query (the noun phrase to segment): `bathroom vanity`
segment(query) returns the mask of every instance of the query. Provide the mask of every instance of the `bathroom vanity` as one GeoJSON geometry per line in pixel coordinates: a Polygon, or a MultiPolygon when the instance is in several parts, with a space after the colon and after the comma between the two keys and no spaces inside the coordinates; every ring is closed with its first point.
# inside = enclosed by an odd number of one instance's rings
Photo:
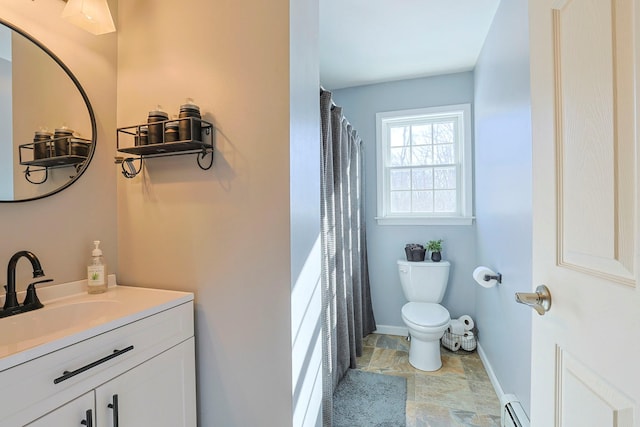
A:
{"type": "Polygon", "coordinates": [[[45,308],[0,320],[0,427],[66,427],[71,426],[108,427],[149,426],[160,427],[196,427],[195,357],[194,353],[193,294],[189,293],[111,285],[105,294],[89,295],[82,291],[82,282],[39,289],[45,308]]]}

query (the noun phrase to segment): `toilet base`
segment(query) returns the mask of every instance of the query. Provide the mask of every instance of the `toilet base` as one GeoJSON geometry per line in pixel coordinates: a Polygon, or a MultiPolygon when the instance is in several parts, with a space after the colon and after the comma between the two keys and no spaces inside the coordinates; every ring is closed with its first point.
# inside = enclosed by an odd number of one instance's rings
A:
{"type": "Polygon", "coordinates": [[[426,371],[438,371],[442,366],[442,362],[440,352],[440,340],[428,341],[421,340],[413,335],[411,338],[409,352],[409,361],[412,366],[419,370],[426,371]]]}

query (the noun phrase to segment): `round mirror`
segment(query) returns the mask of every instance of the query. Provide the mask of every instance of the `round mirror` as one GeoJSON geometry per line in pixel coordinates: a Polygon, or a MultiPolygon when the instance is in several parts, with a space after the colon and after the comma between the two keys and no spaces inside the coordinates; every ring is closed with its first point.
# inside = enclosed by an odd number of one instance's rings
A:
{"type": "Polygon", "coordinates": [[[94,114],[87,96],[76,78],[58,57],[32,37],[9,23],[0,20],[0,202],[22,202],[50,196],[69,186],[79,178],[88,166],[95,150],[96,136],[96,124],[94,114]]]}

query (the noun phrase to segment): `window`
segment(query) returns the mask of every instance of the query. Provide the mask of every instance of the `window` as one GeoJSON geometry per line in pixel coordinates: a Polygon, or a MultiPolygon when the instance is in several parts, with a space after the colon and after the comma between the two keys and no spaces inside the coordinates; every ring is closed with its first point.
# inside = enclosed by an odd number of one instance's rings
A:
{"type": "Polygon", "coordinates": [[[378,196],[378,213],[377,220],[379,224],[418,225],[456,224],[467,225],[472,223],[471,127],[470,122],[470,104],[379,113],[375,116],[377,122],[378,196]]]}

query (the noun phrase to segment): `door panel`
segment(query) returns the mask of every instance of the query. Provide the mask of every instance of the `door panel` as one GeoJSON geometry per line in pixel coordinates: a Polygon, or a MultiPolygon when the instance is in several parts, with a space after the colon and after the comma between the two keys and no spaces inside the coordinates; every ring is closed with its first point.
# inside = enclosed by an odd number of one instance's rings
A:
{"type": "Polygon", "coordinates": [[[544,283],[550,290],[553,301],[549,312],[543,316],[533,313],[531,422],[534,427],[640,427],[640,372],[636,361],[640,346],[636,336],[640,326],[640,299],[636,285],[638,264],[638,144],[636,130],[638,119],[636,103],[638,93],[637,28],[640,0],[529,0],[533,159],[533,288],[544,283]]]}
{"type": "Polygon", "coordinates": [[[102,422],[101,427],[119,426],[124,427],[142,426],[165,427],[196,427],[195,413],[196,399],[195,392],[194,339],[191,338],[112,380],[96,389],[96,408],[98,417],[102,422]],[[114,405],[114,396],[117,396],[117,422],[114,405]]]}
{"type": "Polygon", "coordinates": [[[94,395],[93,391],[81,396],[27,425],[26,427],[61,427],[82,426],[81,422],[85,420],[85,425],[91,425],[95,426],[94,395]],[[87,420],[87,415],[91,416],[91,421],[87,420]]]}
{"type": "Polygon", "coordinates": [[[633,64],[630,60],[629,46],[633,46],[631,27],[631,0],[607,1],[572,0],[563,2],[552,10],[553,21],[556,139],[557,147],[559,264],[565,266],[632,285],[635,281],[633,271],[634,250],[633,231],[633,162],[634,135],[633,122],[634,117],[633,98],[633,64]]]}

